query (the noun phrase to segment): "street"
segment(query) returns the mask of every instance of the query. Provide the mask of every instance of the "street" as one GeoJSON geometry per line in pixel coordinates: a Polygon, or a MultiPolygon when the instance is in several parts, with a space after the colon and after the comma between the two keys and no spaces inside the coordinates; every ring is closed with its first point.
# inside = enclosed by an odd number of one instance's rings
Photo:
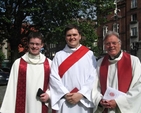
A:
{"type": "Polygon", "coordinates": [[[6,85],[0,85],[0,106],[1,106],[3,98],[5,93],[6,87],[6,85]]]}

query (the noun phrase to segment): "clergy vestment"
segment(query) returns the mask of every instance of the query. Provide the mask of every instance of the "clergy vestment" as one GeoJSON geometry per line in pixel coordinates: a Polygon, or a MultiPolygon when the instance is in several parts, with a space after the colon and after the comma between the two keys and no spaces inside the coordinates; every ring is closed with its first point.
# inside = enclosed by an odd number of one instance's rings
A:
{"type": "Polygon", "coordinates": [[[76,62],[71,66],[69,68],[63,75],[64,76],[60,77],[59,72],[59,67],[62,63],[67,58],[80,48],[83,45],[80,45],[77,49],[75,48],[70,48],[66,45],[64,49],[56,53],[56,54],[53,60],[51,69],[50,82],[51,101],[52,109],[56,110],[56,113],[92,113],[93,108],[94,106],[92,102],[91,93],[91,91],[95,82],[96,78],[96,68],[95,70],[96,65],[96,61],[92,51],[88,50],[89,51],[85,54],[76,62]],[[71,92],[74,88],[78,89],[78,92],[82,94],[84,97],[76,104],[75,105],[71,104],[65,100],[64,95],[71,92]]]}
{"type": "MultiPolygon", "coordinates": [[[[31,54],[27,53],[20,58],[16,60],[13,64],[11,69],[9,81],[7,87],[3,101],[0,111],[2,113],[15,113],[16,103],[17,88],[18,80],[19,68],[20,63],[21,59],[22,58],[27,64],[26,71],[26,83],[25,106],[25,113],[42,113],[42,103],[37,96],[37,92],[39,88],[43,89],[44,85],[44,81],[45,77],[44,76],[45,72],[44,67],[44,63],[46,59],[46,57],[42,54],[40,53],[38,58],[35,57],[37,56],[32,56],[31,54]]],[[[49,73],[50,72],[51,60],[47,58],[49,68],[46,69],[49,69],[49,73]]],[[[49,96],[50,94],[50,92],[47,88],[46,92],[49,96]]],[[[47,105],[48,105],[48,103],[44,103],[47,105]]],[[[47,82],[46,84],[48,84],[47,82]]],[[[20,104],[19,102],[18,104],[20,104]]]]}
{"type": "MultiPolygon", "coordinates": [[[[124,93],[126,93],[126,95],[121,95],[115,99],[117,106],[115,109],[108,109],[108,112],[106,113],[141,113],[141,101],[140,103],[141,97],[141,64],[138,58],[132,55],[130,55],[131,64],[124,63],[126,61],[122,61],[123,63],[122,67],[120,65],[120,68],[123,68],[123,69],[119,69],[123,71],[127,68],[124,68],[125,65],[126,66],[131,65],[131,70],[130,68],[126,70],[125,71],[130,71],[131,73],[131,82],[129,78],[129,81],[130,83],[128,87],[128,90],[126,91],[123,90],[124,93]]],[[[107,77],[106,87],[111,87],[120,91],[121,88],[118,87],[121,87],[125,84],[126,86],[127,79],[124,79],[124,77],[125,75],[121,75],[121,77],[123,76],[123,82],[126,82],[121,86],[120,85],[119,77],[118,73],[120,73],[118,68],[118,62],[123,58],[124,54],[129,54],[122,51],[118,58],[116,58],[113,60],[108,60],[109,62],[108,68],[107,77]]],[[[99,77],[100,75],[100,71],[101,65],[103,61],[104,58],[102,58],[98,61],[97,66],[97,71],[99,77]]],[[[104,109],[103,108],[99,106],[98,109],[93,113],[102,113],[102,112],[104,109]]],[[[103,86],[104,83],[99,83],[99,91],[102,90],[103,86]]],[[[102,95],[100,95],[96,98],[102,98],[102,95]]],[[[128,76],[130,77],[130,74],[125,76],[129,77],[128,76]]],[[[93,89],[93,94],[95,94],[94,91],[93,89]]]]}

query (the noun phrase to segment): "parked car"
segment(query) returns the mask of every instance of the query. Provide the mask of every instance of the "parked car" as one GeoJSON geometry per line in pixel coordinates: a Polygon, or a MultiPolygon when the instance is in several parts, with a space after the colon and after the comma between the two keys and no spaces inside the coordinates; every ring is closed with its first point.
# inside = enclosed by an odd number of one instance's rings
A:
{"type": "Polygon", "coordinates": [[[7,67],[2,67],[1,69],[5,72],[11,73],[10,72],[11,69],[7,67]]]}
{"type": "Polygon", "coordinates": [[[6,72],[1,69],[0,70],[0,85],[6,85],[7,84],[9,79],[9,74],[11,73],[7,72],[6,72]]]}

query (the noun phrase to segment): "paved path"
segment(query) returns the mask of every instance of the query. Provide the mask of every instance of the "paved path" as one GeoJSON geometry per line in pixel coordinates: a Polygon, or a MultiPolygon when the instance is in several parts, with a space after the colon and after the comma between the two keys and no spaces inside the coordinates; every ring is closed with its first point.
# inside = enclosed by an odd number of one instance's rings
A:
{"type": "Polygon", "coordinates": [[[0,107],[2,102],[5,92],[6,88],[6,85],[0,85],[0,107]]]}

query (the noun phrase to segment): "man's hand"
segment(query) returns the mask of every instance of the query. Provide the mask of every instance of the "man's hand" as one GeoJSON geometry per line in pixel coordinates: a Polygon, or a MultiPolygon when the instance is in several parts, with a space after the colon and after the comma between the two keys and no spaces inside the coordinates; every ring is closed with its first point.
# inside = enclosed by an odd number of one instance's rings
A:
{"type": "Polygon", "coordinates": [[[117,105],[115,100],[108,100],[110,101],[106,100],[101,100],[100,103],[103,107],[107,108],[114,109],[117,105]]]}
{"type": "Polygon", "coordinates": [[[40,100],[43,102],[47,102],[49,98],[48,94],[46,93],[44,93],[40,95],[40,100]]]}
{"type": "Polygon", "coordinates": [[[83,98],[83,95],[79,93],[68,93],[65,95],[65,99],[70,103],[72,104],[76,104],[81,100],[79,99],[83,98]]]}

